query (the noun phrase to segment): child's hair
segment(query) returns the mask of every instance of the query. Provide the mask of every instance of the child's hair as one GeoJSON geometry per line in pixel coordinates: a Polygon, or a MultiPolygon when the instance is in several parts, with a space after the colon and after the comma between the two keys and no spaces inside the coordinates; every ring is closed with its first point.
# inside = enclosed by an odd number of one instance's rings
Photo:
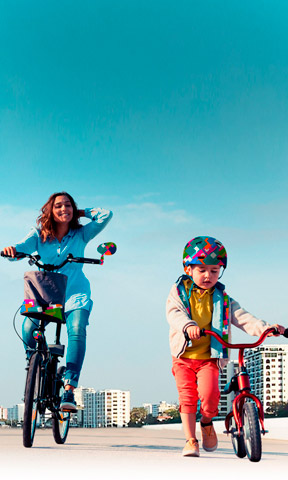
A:
{"type": "Polygon", "coordinates": [[[46,203],[42,206],[41,211],[42,212],[37,219],[37,224],[40,228],[40,235],[43,242],[54,239],[56,236],[56,224],[53,215],[53,207],[56,197],[61,196],[66,196],[70,200],[73,210],[73,217],[69,225],[70,229],[78,229],[83,226],[79,223],[78,211],[76,203],[71,195],[66,192],[62,191],[63,192],[58,192],[51,195],[46,203]]]}

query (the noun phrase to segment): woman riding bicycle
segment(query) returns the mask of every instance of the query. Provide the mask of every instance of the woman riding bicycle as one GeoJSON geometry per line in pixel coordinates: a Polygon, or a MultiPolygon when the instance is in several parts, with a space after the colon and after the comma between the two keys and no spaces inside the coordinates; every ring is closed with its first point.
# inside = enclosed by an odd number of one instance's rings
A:
{"type": "MultiPolygon", "coordinates": [[[[103,230],[112,217],[112,211],[99,208],[87,208],[83,210],[79,210],[73,198],[66,192],[59,192],[51,195],[42,208],[41,213],[37,220],[38,228],[33,228],[23,240],[14,246],[10,246],[3,249],[4,253],[14,258],[17,251],[29,254],[37,252],[44,263],[59,264],[65,259],[69,253],[75,256],[84,256],[84,250],[88,242],[103,230]],[[88,224],[82,226],[79,221],[79,217],[85,217],[91,220],[88,224]]],[[[67,368],[65,376],[65,390],[61,400],[61,410],[76,412],[76,405],[73,392],[78,383],[84,359],[86,348],[86,330],[93,303],[90,297],[91,293],[89,282],[83,272],[83,264],[75,263],[68,263],[57,272],[65,274],[68,278],[67,282],[65,311],[68,339],[67,355],[66,360],[67,368]]],[[[27,316],[23,322],[22,331],[23,339],[29,357],[29,350],[35,348],[35,341],[31,333],[35,327],[35,320],[31,321],[27,316]]]]}

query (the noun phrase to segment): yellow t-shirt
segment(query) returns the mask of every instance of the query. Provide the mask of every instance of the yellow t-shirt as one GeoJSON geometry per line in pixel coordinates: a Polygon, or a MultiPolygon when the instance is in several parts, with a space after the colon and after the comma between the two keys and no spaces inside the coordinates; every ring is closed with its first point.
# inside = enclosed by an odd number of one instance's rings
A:
{"type": "MultiPolygon", "coordinates": [[[[192,318],[197,323],[200,328],[211,329],[212,316],[213,310],[213,299],[214,287],[206,290],[197,289],[194,285],[189,300],[192,318]]],[[[186,347],[185,352],[181,357],[195,359],[208,359],[211,357],[210,352],[210,336],[201,337],[199,340],[192,340],[192,347],[186,347]]],[[[188,295],[191,285],[191,280],[184,280],[185,289],[188,295]]]]}

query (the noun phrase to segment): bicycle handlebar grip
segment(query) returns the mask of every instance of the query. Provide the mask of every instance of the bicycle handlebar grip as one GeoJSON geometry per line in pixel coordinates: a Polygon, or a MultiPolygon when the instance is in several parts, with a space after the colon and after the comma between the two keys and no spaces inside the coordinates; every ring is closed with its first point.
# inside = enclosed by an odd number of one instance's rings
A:
{"type": "Polygon", "coordinates": [[[100,260],[98,259],[87,258],[81,257],[77,257],[69,256],[69,261],[72,262],[79,263],[96,264],[100,264],[100,260]]]}
{"type": "MultiPolygon", "coordinates": [[[[25,258],[26,256],[26,254],[20,252],[16,252],[16,254],[14,258],[21,259],[21,258],[25,258]]],[[[13,256],[5,254],[4,251],[1,251],[0,255],[3,257],[9,258],[13,258],[11,257],[13,256]]]]}
{"type": "Polygon", "coordinates": [[[288,338],[288,328],[286,328],[283,334],[284,337],[287,338],[288,338]]]}
{"type": "Polygon", "coordinates": [[[200,330],[200,337],[206,336],[206,333],[204,328],[200,330]]]}

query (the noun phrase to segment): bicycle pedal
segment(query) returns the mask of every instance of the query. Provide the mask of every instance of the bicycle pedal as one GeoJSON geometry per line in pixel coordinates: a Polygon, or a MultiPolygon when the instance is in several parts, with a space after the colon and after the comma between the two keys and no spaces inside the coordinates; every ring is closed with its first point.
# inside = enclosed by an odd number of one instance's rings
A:
{"type": "Polygon", "coordinates": [[[266,435],[264,434],[269,433],[269,431],[267,430],[261,430],[261,434],[266,435]]]}
{"type": "Polygon", "coordinates": [[[229,435],[230,433],[230,432],[226,430],[222,432],[224,433],[222,434],[226,434],[229,435]]]}

